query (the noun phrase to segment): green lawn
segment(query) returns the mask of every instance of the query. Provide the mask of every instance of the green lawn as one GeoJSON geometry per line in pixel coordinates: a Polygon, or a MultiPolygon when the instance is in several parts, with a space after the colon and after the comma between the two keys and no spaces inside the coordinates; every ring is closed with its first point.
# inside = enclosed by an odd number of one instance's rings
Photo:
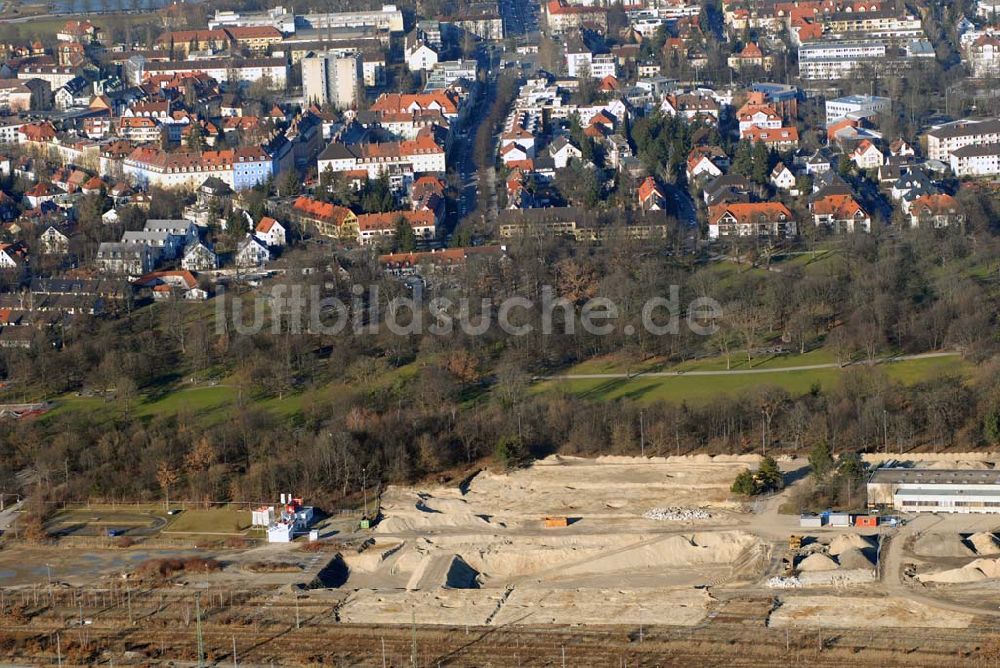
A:
{"type": "MultiPolygon", "coordinates": [[[[560,391],[595,400],[610,400],[628,398],[651,403],[657,401],[696,404],[705,403],[721,395],[734,395],[762,385],[775,385],[783,388],[795,397],[806,394],[816,385],[823,389],[831,389],[845,371],[840,369],[821,369],[817,370],[714,376],[644,377],[629,379],[562,380],[540,382],[533,388],[535,392],[560,391]]],[[[881,367],[891,379],[906,384],[912,384],[937,375],[956,372],[967,373],[970,366],[956,358],[936,358],[886,364],[881,367]]],[[[817,354],[813,363],[820,363],[821,356],[817,354]]]]}
{"type": "Polygon", "coordinates": [[[186,509],[174,516],[164,530],[168,533],[218,534],[243,534],[250,528],[251,520],[251,512],[245,509],[211,508],[213,509],[186,509]]]}

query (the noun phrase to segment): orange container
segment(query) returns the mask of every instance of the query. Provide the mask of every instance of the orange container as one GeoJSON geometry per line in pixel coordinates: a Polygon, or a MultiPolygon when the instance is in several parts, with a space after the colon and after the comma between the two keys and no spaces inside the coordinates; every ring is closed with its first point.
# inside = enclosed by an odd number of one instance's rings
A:
{"type": "Polygon", "coordinates": [[[544,526],[548,528],[553,528],[566,527],[570,524],[567,517],[546,517],[544,520],[544,526]]]}
{"type": "Polygon", "coordinates": [[[855,527],[877,527],[878,523],[878,516],[864,516],[860,515],[855,518],[855,527]]]}

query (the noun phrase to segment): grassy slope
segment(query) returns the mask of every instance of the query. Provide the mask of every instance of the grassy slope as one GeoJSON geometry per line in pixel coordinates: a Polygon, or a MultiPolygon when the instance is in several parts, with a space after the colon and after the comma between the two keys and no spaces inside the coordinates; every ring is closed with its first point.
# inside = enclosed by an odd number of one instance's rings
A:
{"type": "MultiPolygon", "coordinates": [[[[536,385],[535,392],[561,391],[597,400],[611,400],[626,397],[646,402],[662,401],[675,402],[685,401],[691,404],[704,403],[720,395],[731,395],[762,385],[775,385],[783,388],[793,395],[801,395],[809,392],[814,384],[826,389],[833,386],[843,371],[838,369],[815,370],[722,376],[687,376],[659,378],[568,380],[546,381],[536,385]]],[[[912,360],[887,364],[882,367],[890,378],[905,384],[912,384],[940,374],[952,372],[966,372],[969,367],[955,358],[935,358],[922,360],[912,360]]],[[[810,361],[802,361],[802,356],[770,361],[771,368],[804,364],[824,363],[822,351],[817,351],[810,361]]],[[[723,360],[714,359],[704,363],[687,365],[685,369],[706,368],[726,368],[723,360]]],[[[593,366],[581,373],[594,373],[593,366]]],[[[575,367],[565,373],[579,373],[575,367]]]]}

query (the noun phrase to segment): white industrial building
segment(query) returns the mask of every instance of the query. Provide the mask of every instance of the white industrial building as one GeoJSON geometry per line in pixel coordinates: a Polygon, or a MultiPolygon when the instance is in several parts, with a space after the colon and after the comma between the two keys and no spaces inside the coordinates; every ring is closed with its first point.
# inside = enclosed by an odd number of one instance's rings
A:
{"type": "Polygon", "coordinates": [[[955,470],[885,467],[874,470],[867,486],[869,507],[890,507],[896,511],[909,512],[967,513],[1000,513],[1000,470],[955,470]]]}
{"type": "Polygon", "coordinates": [[[252,512],[252,526],[266,530],[268,542],[273,543],[279,542],[284,543],[291,542],[295,535],[305,533],[313,520],[314,512],[313,507],[302,506],[302,499],[293,498],[291,494],[281,494],[280,499],[282,506],[280,512],[276,512],[275,506],[262,506],[252,512]]]}
{"type": "Polygon", "coordinates": [[[891,99],[883,97],[864,95],[852,95],[825,101],[826,123],[830,124],[850,114],[863,113],[874,113],[878,114],[890,112],[892,104],[891,99]]]}

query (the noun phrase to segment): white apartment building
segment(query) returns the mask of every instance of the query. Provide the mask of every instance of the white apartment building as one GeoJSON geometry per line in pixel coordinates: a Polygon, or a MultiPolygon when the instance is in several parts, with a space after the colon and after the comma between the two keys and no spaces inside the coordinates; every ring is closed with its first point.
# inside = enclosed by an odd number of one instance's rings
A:
{"type": "Polygon", "coordinates": [[[867,62],[877,62],[887,57],[887,47],[885,43],[874,41],[845,41],[841,42],[822,42],[802,44],[799,48],[799,58],[800,78],[811,80],[824,80],[844,78],[861,65],[867,62]]]}
{"type": "Polygon", "coordinates": [[[288,65],[285,58],[257,58],[240,60],[220,59],[180,61],[148,61],[144,63],[144,73],[148,75],[166,74],[170,75],[177,74],[186,75],[198,72],[202,72],[222,83],[252,84],[266,78],[270,80],[272,86],[277,89],[282,89],[286,86],[288,65]]]}
{"type": "Polygon", "coordinates": [[[610,54],[592,54],[588,50],[576,53],[567,53],[566,56],[568,77],[578,78],[587,72],[591,78],[602,80],[609,76],[617,76],[617,69],[615,57],[610,54]]]}
{"type": "Polygon", "coordinates": [[[445,151],[431,137],[420,137],[416,139],[394,142],[359,144],[345,144],[338,142],[331,142],[318,158],[317,163],[318,174],[323,174],[328,168],[334,173],[365,171],[370,179],[375,179],[384,173],[388,174],[394,171],[410,171],[414,173],[444,173],[446,169],[445,151]]]}
{"type": "Polygon", "coordinates": [[[361,60],[357,55],[339,55],[328,53],[314,55],[301,59],[303,94],[307,101],[322,104],[330,104],[339,109],[357,108],[359,95],[364,77],[361,60]]]}
{"type": "Polygon", "coordinates": [[[973,144],[952,151],[950,157],[951,168],[957,177],[980,177],[1000,175],[1000,142],[991,144],[973,144]]]}
{"type": "Polygon", "coordinates": [[[950,153],[956,150],[970,145],[995,144],[1000,143],[1000,118],[975,120],[967,119],[935,127],[926,133],[928,159],[950,162],[950,153]]]}
{"type": "Polygon", "coordinates": [[[889,98],[865,95],[852,95],[831,100],[827,100],[825,104],[826,114],[826,123],[830,124],[852,113],[886,113],[891,110],[892,102],[889,98]]]}

